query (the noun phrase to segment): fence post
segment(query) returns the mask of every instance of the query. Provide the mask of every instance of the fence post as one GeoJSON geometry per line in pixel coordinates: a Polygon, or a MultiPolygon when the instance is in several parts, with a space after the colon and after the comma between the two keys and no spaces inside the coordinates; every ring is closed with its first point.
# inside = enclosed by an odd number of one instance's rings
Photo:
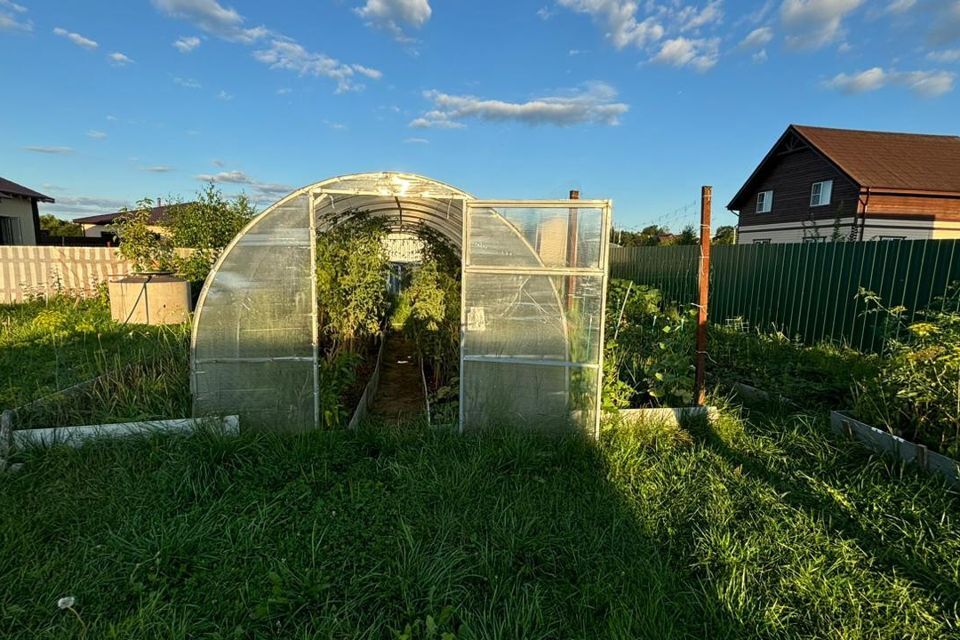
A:
{"type": "Polygon", "coordinates": [[[701,406],[705,405],[705,371],[707,347],[707,335],[711,233],[712,186],[703,186],[701,192],[699,276],[699,290],[696,347],[695,397],[697,405],[701,406]]]}

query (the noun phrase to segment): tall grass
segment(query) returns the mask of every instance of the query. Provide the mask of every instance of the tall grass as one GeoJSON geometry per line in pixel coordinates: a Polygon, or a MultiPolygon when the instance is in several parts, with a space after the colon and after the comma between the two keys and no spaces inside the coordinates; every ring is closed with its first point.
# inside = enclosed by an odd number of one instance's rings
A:
{"type": "Polygon", "coordinates": [[[18,413],[18,427],[58,426],[166,417],[182,417],[190,413],[188,358],[189,329],[188,325],[165,327],[121,324],[111,321],[107,302],[104,298],[80,299],[61,296],[20,305],[0,306],[0,409],[22,407],[18,413]]]}
{"type": "Polygon", "coordinates": [[[834,441],[818,418],[761,413],[740,417],[727,409],[717,423],[693,422],[684,429],[608,426],[599,445],[574,438],[552,439],[503,431],[464,437],[418,425],[315,433],[295,437],[272,435],[162,437],[29,452],[22,474],[0,478],[0,636],[7,638],[314,638],[450,637],[463,638],[809,638],[956,638],[960,597],[960,526],[957,500],[939,483],[834,441]],[[76,615],[56,607],[62,596],[74,596],[76,615]]]}

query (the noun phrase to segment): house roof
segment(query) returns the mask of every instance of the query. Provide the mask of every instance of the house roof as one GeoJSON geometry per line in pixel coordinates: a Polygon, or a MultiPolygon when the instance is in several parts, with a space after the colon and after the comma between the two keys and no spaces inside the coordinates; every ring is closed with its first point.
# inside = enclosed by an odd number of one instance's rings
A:
{"type": "Polygon", "coordinates": [[[762,173],[762,169],[776,154],[777,149],[791,133],[795,133],[862,188],[887,189],[908,192],[933,192],[960,193],[960,137],[954,136],[854,130],[798,125],[790,125],[731,201],[727,208],[736,209],[736,205],[762,173]]]}
{"type": "Polygon", "coordinates": [[[4,178],[0,177],[0,194],[5,194],[19,196],[38,200],[43,202],[54,203],[54,199],[50,197],[11,181],[4,178]]]}
{"type": "MultiPolygon", "coordinates": [[[[122,211],[78,218],[74,218],[73,222],[81,224],[100,225],[107,225],[112,224],[118,217],[128,212],[122,211]]],[[[182,204],[192,204],[190,203],[179,203],[170,205],[161,205],[151,208],[149,213],[148,224],[153,225],[161,225],[166,221],[169,209],[182,204]]]]}
{"type": "Polygon", "coordinates": [[[960,192],[960,137],[956,136],[849,130],[797,125],[792,126],[797,132],[863,187],[899,189],[910,191],[960,192]]]}

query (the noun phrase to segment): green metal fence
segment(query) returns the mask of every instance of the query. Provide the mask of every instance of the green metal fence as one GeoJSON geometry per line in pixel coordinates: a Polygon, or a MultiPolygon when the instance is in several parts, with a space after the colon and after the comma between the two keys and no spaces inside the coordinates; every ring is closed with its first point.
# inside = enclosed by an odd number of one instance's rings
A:
{"type": "MultiPolygon", "coordinates": [[[[711,256],[709,313],[712,323],[742,322],[762,330],[778,330],[809,343],[826,340],[845,343],[862,350],[876,350],[880,345],[880,316],[866,312],[866,303],[857,295],[861,288],[877,293],[887,307],[905,306],[909,317],[946,293],[951,284],[960,281],[960,240],[916,240],[844,243],[770,244],[713,246],[711,256]]],[[[684,304],[696,302],[699,247],[691,246],[613,248],[611,255],[611,275],[659,288],[667,300],[684,304]]]]}

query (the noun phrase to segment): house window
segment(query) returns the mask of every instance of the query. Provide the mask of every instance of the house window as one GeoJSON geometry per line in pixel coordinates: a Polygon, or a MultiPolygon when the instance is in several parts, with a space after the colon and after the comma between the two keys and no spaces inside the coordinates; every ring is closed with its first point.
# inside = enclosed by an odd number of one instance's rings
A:
{"type": "Polygon", "coordinates": [[[895,241],[904,240],[907,238],[904,236],[900,236],[882,235],[878,237],[878,240],[883,241],[895,241]]]}
{"type": "Polygon", "coordinates": [[[23,244],[20,222],[18,218],[6,216],[0,216],[0,245],[19,245],[23,244]]]}
{"type": "Polygon", "coordinates": [[[810,202],[810,206],[813,207],[829,205],[831,200],[833,180],[828,180],[826,181],[816,182],[812,184],[810,202]]]}
{"type": "Polygon", "coordinates": [[[757,198],[756,213],[766,213],[770,212],[772,208],[773,192],[772,190],[759,192],[757,198]]]}
{"type": "Polygon", "coordinates": [[[820,243],[826,241],[826,237],[822,236],[810,236],[802,238],[804,243],[820,243]]]}
{"type": "Polygon", "coordinates": [[[760,239],[754,239],[751,244],[770,244],[771,240],[768,238],[764,238],[760,239]]]}

